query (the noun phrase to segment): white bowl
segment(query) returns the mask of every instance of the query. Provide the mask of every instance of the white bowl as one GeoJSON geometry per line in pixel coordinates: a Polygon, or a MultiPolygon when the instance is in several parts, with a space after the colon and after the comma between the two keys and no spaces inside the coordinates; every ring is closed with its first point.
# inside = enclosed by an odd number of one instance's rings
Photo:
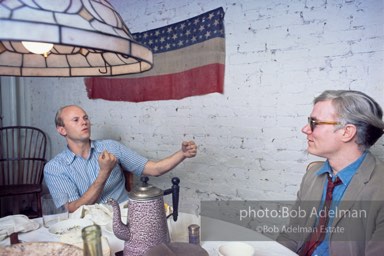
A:
{"type": "Polygon", "coordinates": [[[254,253],[254,248],[250,245],[246,243],[242,242],[231,242],[220,246],[218,252],[219,256],[252,256],[254,253]]]}

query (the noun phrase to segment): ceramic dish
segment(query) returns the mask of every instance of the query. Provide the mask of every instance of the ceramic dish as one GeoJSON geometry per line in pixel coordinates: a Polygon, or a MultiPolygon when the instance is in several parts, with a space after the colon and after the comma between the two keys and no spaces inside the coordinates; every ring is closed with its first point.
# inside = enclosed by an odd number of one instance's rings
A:
{"type": "Polygon", "coordinates": [[[217,253],[221,256],[250,256],[254,255],[254,248],[250,245],[246,243],[242,242],[231,242],[220,246],[219,249],[219,253],[217,253]]]}
{"type": "Polygon", "coordinates": [[[83,250],[78,247],[68,244],[57,242],[35,242],[31,243],[20,243],[5,247],[0,247],[0,256],[10,255],[25,256],[45,256],[60,255],[83,256],[83,250]]]}

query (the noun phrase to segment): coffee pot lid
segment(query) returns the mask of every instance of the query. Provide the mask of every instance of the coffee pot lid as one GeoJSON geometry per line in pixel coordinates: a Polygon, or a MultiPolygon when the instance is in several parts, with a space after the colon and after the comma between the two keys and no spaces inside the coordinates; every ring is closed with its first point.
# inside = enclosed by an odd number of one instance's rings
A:
{"type": "Polygon", "coordinates": [[[146,182],[150,179],[147,177],[141,177],[141,181],[142,181],[141,185],[137,186],[133,191],[129,193],[129,198],[133,200],[148,200],[158,198],[158,197],[163,196],[163,190],[160,189],[146,182]]]}

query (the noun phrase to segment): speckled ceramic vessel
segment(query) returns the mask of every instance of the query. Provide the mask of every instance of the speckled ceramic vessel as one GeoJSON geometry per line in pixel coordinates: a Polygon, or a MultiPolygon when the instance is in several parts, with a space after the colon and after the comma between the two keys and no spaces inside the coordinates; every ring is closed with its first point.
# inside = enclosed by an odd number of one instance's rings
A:
{"type": "Polygon", "coordinates": [[[173,213],[173,221],[177,221],[178,212],[179,188],[180,179],[176,177],[172,178],[172,186],[170,189],[162,190],[147,183],[149,177],[141,177],[142,184],[137,186],[133,191],[129,193],[127,222],[126,226],[121,220],[120,207],[116,201],[111,198],[108,202],[113,208],[113,231],[117,238],[125,241],[123,256],[141,256],[151,248],[163,243],[168,244],[170,240],[165,211],[163,196],[172,194],[173,213]]]}
{"type": "Polygon", "coordinates": [[[128,205],[128,213],[127,226],[121,221],[120,208],[116,201],[112,200],[109,202],[113,208],[113,231],[117,238],[125,241],[124,246],[124,256],[141,256],[151,248],[162,243],[170,243],[169,233],[166,221],[163,198],[161,197],[156,199],[144,201],[129,200],[128,205]]]}

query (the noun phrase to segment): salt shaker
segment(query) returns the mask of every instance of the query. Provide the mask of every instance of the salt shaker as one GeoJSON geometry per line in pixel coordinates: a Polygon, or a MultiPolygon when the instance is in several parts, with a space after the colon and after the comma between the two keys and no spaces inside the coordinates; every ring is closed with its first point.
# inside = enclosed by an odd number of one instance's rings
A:
{"type": "Polygon", "coordinates": [[[100,226],[96,225],[89,225],[91,226],[84,227],[82,230],[82,236],[84,248],[83,249],[83,255],[86,256],[102,256],[103,252],[102,253],[101,235],[101,231],[100,226]]]}
{"type": "Polygon", "coordinates": [[[196,224],[192,224],[188,226],[189,239],[189,243],[192,244],[200,245],[200,226],[196,224]]]}

